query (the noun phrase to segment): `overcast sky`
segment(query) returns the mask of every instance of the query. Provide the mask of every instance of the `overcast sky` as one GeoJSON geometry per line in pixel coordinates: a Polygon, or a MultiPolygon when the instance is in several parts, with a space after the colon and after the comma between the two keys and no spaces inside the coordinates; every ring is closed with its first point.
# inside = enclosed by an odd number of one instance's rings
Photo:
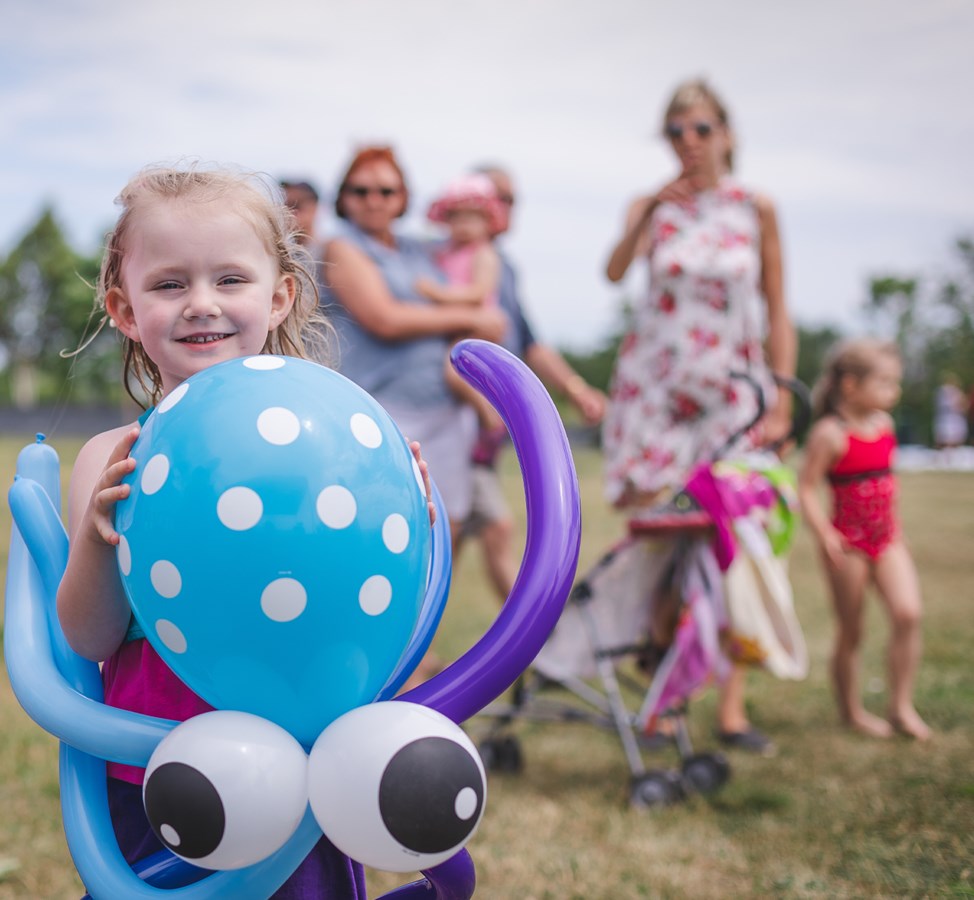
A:
{"type": "Polygon", "coordinates": [[[386,141],[398,148],[416,199],[405,228],[426,232],[422,211],[442,183],[479,161],[501,162],[515,172],[520,200],[506,248],[521,270],[526,305],[543,339],[578,350],[594,347],[617,323],[623,295],[644,290],[645,271],[637,266],[622,287],[608,285],[601,273],[630,199],[675,175],[669,150],[658,137],[660,117],[674,84],[689,76],[706,75],[728,103],[738,135],[739,177],[775,200],[783,233],[788,300],[797,321],[857,329],[870,275],[937,271],[948,263],[953,238],[974,232],[974,185],[969,162],[974,141],[974,5],[967,0],[823,0],[811,4],[752,0],[492,0],[282,0],[258,5],[247,0],[168,0],[161,4],[100,0],[0,1],[0,255],[8,250],[49,202],[78,250],[93,251],[114,219],[113,199],[127,179],[144,164],[189,157],[237,163],[279,176],[309,177],[329,194],[351,152],[359,142],[386,141]]]}

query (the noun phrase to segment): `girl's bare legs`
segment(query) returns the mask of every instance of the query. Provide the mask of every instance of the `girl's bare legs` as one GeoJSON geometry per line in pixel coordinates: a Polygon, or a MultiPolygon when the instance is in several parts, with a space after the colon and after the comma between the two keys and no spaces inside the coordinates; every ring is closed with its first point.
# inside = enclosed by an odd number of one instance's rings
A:
{"type": "Polygon", "coordinates": [[[513,551],[514,532],[515,526],[512,519],[506,517],[486,523],[480,531],[484,562],[490,579],[502,602],[508,598],[513,588],[518,572],[519,566],[513,551]]]}
{"type": "Polygon", "coordinates": [[[850,550],[846,555],[841,568],[837,569],[825,563],[831,587],[837,626],[831,669],[836,698],[842,723],[865,734],[876,737],[888,737],[893,733],[889,722],[868,712],[862,704],[859,686],[859,660],[863,626],[865,593],[870,575],[870,562],[866,557],[850,550]]]}
{"type": "Polygon", "coordinates": [[[921,620],[922,616],[922,603],[918,577],[912,558],[902,541],[896,541],[886,549],[875,565],[875,581],[890,620],[890,638],[888,651],[889,703],[888,717],[892,726],[899,731],[920,740],[927,740],[932,732],[916,711],[913,702],[913,690],[922,650],[921,620]]]}
{"type": "Polygon", "coordinates": [[[750,727],[745,708],[745,691],[747,670],[743,665],[734,664],[728,677],[721,687],[718,702],[717,717],[718,727],[721,732],[728,734],[745,733],[750,727]]]}

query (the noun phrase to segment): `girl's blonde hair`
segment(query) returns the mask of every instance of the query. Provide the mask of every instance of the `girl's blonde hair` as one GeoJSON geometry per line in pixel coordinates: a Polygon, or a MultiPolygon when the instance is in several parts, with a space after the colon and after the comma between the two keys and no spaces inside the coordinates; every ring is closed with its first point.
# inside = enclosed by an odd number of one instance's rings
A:
{"type": "Polygon", "coordinates": [[[733,171],[734,155],[734,142],[728,110],[721,98],[703,78],[689,79],[677,86],[665,110],[662,126],[665,134],[666,126],[670,119],[681,114],[698,105],[706,104],[712,107],[720,124],[726,128],[731,139],[724,159],[728,172],[733,171]]]}
{"type": "MultiPolygon", "coordinates": [[[[226,202],[250,222],[271,256],[276,259],[280,274],[292,276],[295,287],[295,297],[292,309],[279,326],[269,333],[262,352],[323,360],[326,355],[330,327],[320,311],[314,261],[298,241],[295,220],[282,201],[278,186],[253,172],[240,171],[224,166],[207,168],[192,164],[184,167],[150,166],[138,173],[123,189],[115,201],[121,212],[113,230],[108,234],[96,289],[95,307],[106,321],[105,297],[113,289],[122,287],[122,271],[128,240],[139,216],[152,214],[151,206],[161,201],[179,200],[193,203],[226,202]]],[[[135,388],[136,383],[154,405],[162,396],[162,380],[158,369],[139,343],[123,336],[124,384],[127,392],[141,406],[145,405],[135,388]]]]}
{"type": "Polygon", "coordinates": [[[822,373],[817,380],[812,391],[812,411],[815,418],[836,413],[841,399],[842,380],[849,376],[859,382],[873,372],[880,357],[889,356],[899,360],[900,356],[897,345],[892,341],[874,338],[857,338],[844,341],[833,347],[828,356],[822,373]]]}

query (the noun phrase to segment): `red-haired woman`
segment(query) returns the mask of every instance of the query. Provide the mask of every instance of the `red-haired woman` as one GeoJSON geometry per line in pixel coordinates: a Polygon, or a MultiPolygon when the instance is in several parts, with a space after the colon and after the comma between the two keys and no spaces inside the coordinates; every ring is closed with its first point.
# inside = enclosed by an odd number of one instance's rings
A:
{"type": "Polygon", "coordinates": [[[390,147],[365,147],[356,153],[342,176],[334,205],[342,227],[338,235],[329,241],[325,252],[328,313],[338,335],[338,369],[380,401],[410,440],[419,440],[455,529],[469,514],[472,486],[470,456],[476,433],[476,419],[471,410],[459,401],[446,382],[443,362],[453,337],[472,336],[497,341],[503,337],[506,320],[497,309],[436,304],[417,292],[416,285],[424,279],[444,281],[426,243],[395,233],[394,224],[407,210],[409,194],[403,171],[390,147]]]}

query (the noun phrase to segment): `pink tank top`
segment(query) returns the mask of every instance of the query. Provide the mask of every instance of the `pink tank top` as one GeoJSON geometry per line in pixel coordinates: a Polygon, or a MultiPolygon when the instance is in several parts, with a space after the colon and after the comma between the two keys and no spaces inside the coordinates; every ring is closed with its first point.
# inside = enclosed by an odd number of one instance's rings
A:
{"type": "MultiPolygon", "coordinates": [[[[106,704],[113,707],[153,716],[175,720],[180,722],[214,708],[188,688],[162,660],[146,639],[140,638],[122,644],[116,652],[103,663],[102,678],[106,704]]],[[[141,786],[144,779],[144,768],[109,762],[107,766],[108,776],[141,786]]]]}
{"type": "MultiPolygon", "coordinates": [[[[437,254],[437,262],[447,277],[448,283],[452,285],[469,285],[472,281],[473,262],[475,254],[484,244],[477,243],[460,246],[449,244],[437,254]]],[[[496,289],[485,298],[485,306],[496,307],[498,303],[498,295],[496,289]]]]}

